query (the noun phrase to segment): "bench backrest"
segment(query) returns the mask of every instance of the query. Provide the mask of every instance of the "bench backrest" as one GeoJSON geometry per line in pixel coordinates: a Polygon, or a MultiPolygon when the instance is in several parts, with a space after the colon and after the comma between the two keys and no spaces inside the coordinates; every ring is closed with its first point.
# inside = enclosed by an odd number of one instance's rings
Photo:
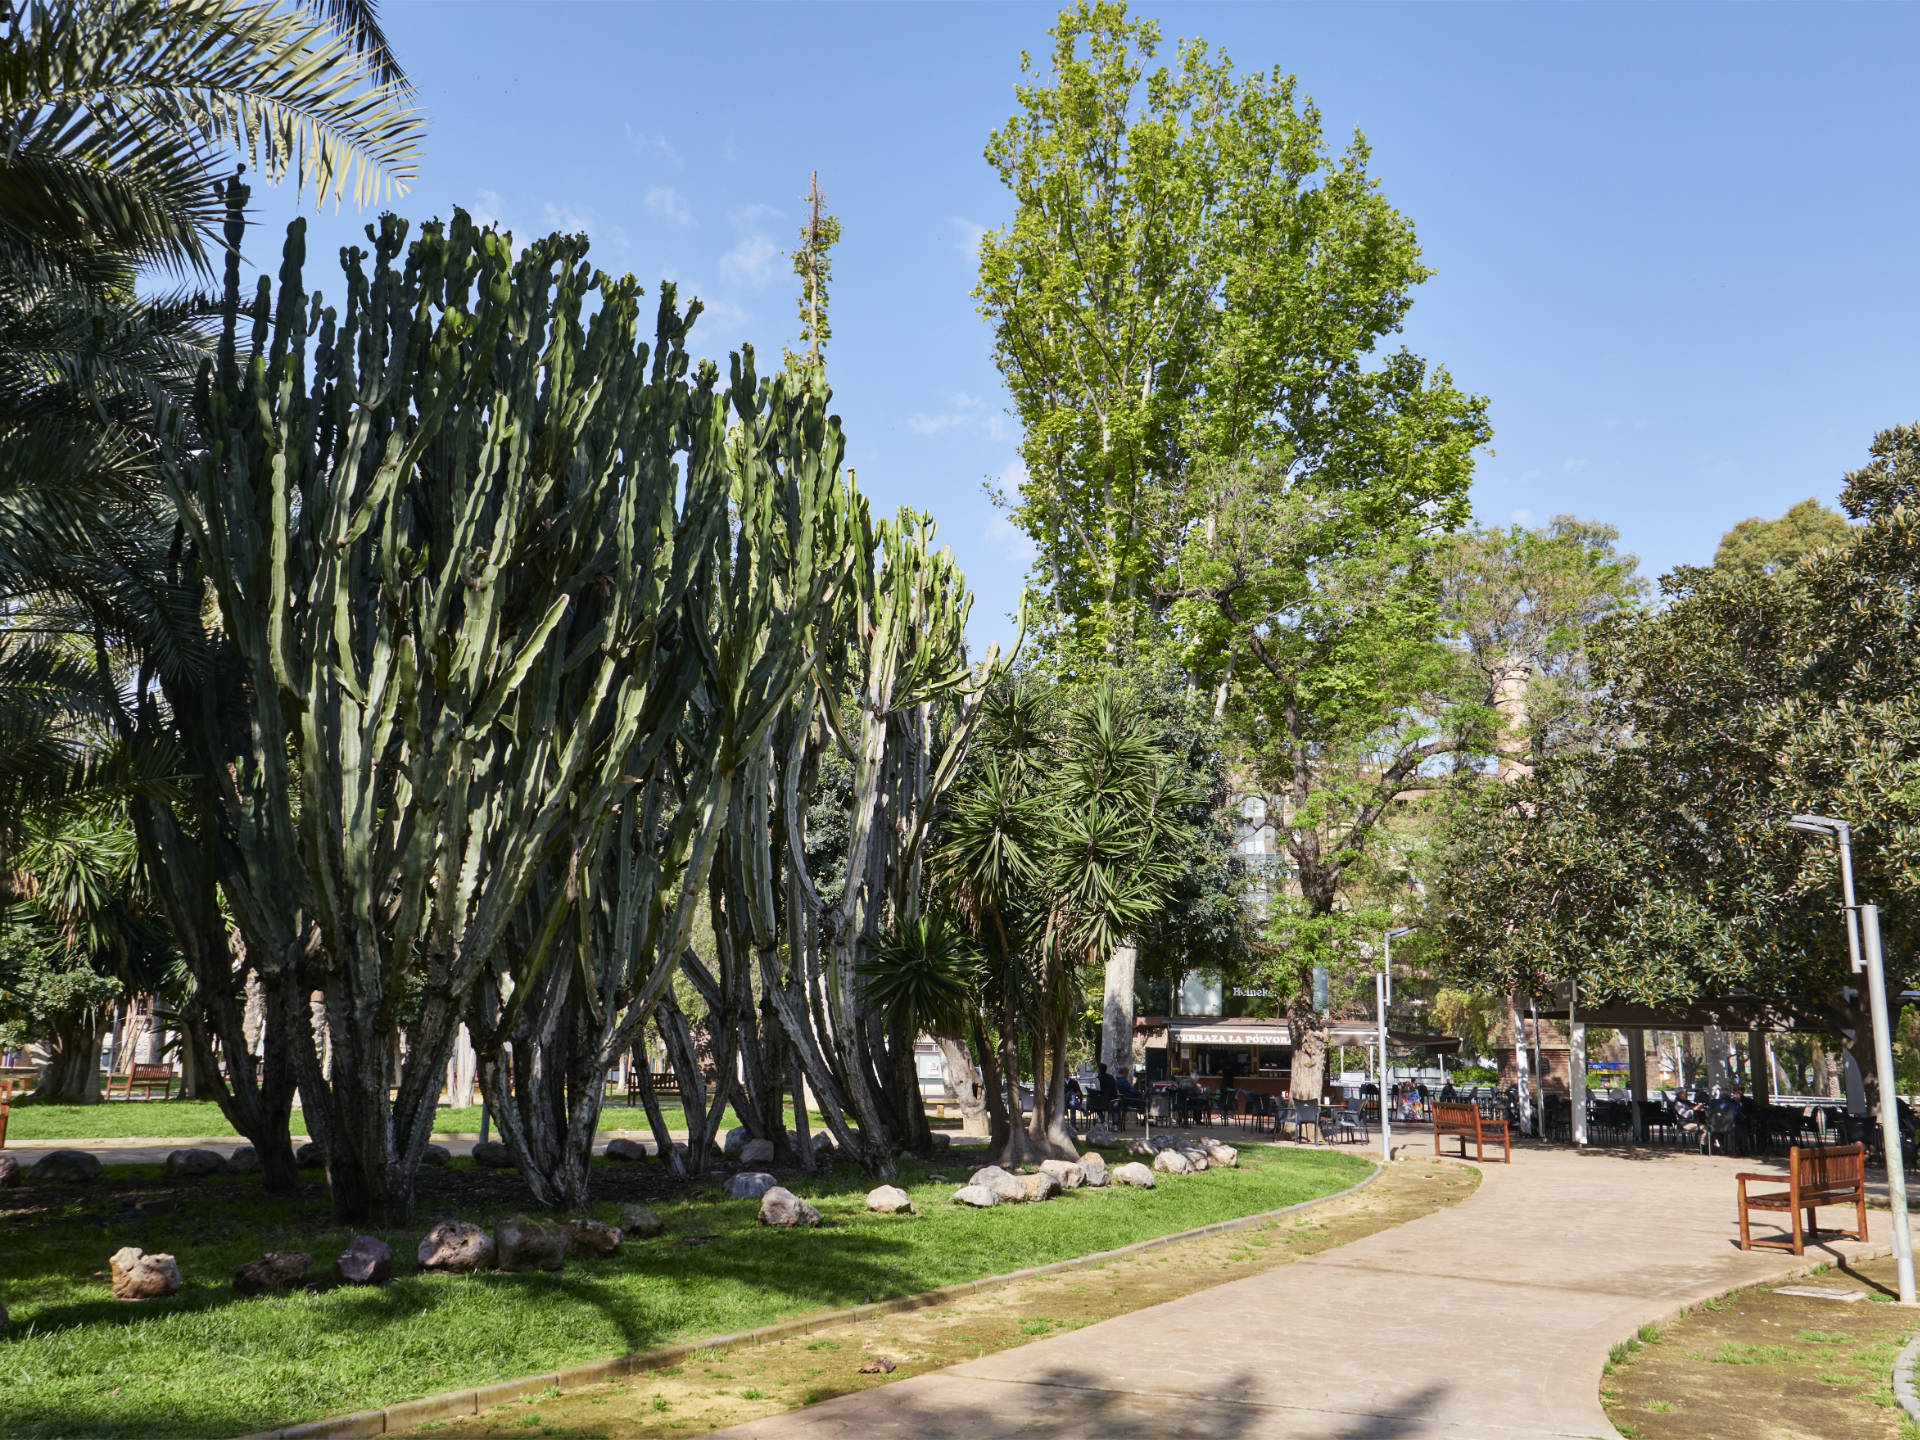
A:
{"type": "Polygon", "coordinates": [[[173,1069],[169,1063],[137,1063],[132,1066],[130,1078],[135,1081],[161,1080],[171,1078],[173,1069]]]}
{"type": "Polygon", "coordinates": [[[1864,1184],[1864,1144],[1843,1146],[1793,1148],[1790,1152],[1790,1166],[1796,1187],[1802,1191],[1851,1191],[1864,1184]]]}
{"type": "Polygon", "coordinates": [[[1433,1106],[1433,1115],[1436,1126],[1445,1129],[1461,1129],[1478,1132],[1481,1116],[1477,1105],[1470,1103],[1436,1102],[1433,1106]]]}

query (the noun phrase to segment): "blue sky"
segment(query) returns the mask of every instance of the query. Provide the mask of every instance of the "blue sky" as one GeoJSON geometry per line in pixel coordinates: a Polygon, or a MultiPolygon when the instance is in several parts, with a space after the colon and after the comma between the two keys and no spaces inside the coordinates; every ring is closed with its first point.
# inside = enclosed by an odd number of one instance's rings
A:
{"type": "MultiPolygon", "coordinates": [[[[1282,65],[1318,101],[1333,135],[1365,131],[1385,194],[1414,220],[1435,278],[1421,289],[1404,340],[1492,402],[1493,453],[1480,456],[1474,504],[1486,524],[1572,513],[1615,523],[1649,574],[1710,558],[1722,532],[1749,514],[1775,515],[1809,494],[1831,501],[1877,429],[1920,417],[1920,87],[1912,79],[1920,6],[1175,5],[1148,6],[1169,37],[1203,35],[1248,69],[1282,65]]],[[[973,300],[972,237],[1009,217],[1008,198],[980,156],[988,133],[1012,112],[1021,50],[1044,52],[1054,5],[499,3],[387,0],[382,17],[432,120],[418,185],[396,208],[417,218],[461,205],[526,233],[586,228],[602,267],[676,281],[708,302],[693,348],[718,358],[744,338],[774,356],[796,330],[788,259],[811,170],[846,227],[837,255],[831,371],[862,486],[878,506],[932,509],[976,589],[975,642],[1006,638],[1025,567],[1024,544],[984,497],[982,481],[1016,475],[1016,433],[973,300]]],[[[314,233],[316,261],[362,222],[329,213],[314,233]]],[[[262,219],[283,221],[288,200],[256,191],[262,219]]]]}

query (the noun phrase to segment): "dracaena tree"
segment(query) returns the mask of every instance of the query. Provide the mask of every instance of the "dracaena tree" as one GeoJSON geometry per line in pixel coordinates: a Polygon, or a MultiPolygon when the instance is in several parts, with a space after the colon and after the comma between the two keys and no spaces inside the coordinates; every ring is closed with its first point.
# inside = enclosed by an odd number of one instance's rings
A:
{"type": "Polygon", "coordinates": [[[1065,1121],[1067,1058],[1075,1020],[1083,1011],[1086,980],[1124,938],[1139,933],[1165,906],[1184,870],[1183,852],[1195,839],[1185,813],[1195,797],[1161,731],[1118,687],[1107,682],[1074,701],[1050,724],[1042,698],[1018,684],[1000,693],[991,707],[980,758],[956,795],[935,861],[935,880],[966,925],[981,958],[979,976],[984,1021],[997,1029],[995,1139],[1003,1161],[1076,1155],[1065,1121]],[[1033,1078],[1033,1112],[1023,1133],[1017,1084],[1024,1043],[1033,1078]]]}

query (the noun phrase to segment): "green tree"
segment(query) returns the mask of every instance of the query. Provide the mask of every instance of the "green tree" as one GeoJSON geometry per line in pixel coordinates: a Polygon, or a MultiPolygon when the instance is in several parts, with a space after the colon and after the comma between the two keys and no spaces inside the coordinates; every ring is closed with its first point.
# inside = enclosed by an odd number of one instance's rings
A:
{"type": "Polygon", "coordinates": [[[1141,932],[1166,906],[1194,836],[1182,813],[1196,798],[1158,725],[1109,682],[1067,705],[1055,725],[1040,694],[1017,684],[992,700],[977,762],[962,779],[932,862],[937,882],[982,952],[983,997],[1000,1029],[998,1079],[1006,1089],[995,1135],[1004,1162],[1078,1153],[1065,1125],[1065,1086],[1071,1029],[1084,1012],[1085,979],[1122,941],[1141,932]],[[1016,1079],[1023,1040],[1035,1078],[1032,1117],[1021,1135],[1016,1079]]]}
{"type": "Polygon", "coordinates": [[[1786,830],[1788,816],[1809,810],[1850,820],[1860,895],[1882,905],[1891,999],[1916,981],[1914,910],[1920,899],[1920,625],[1913,581],[1920,559],[1920,426],[1901,426],[1875,437],[1870,464],[1848,476],[1843,502],[1856,527],[1851,545],[1817,550],[1800,563],[1756,576],[1720,567],[1680,570],[1662,582],[1668,604],[1657,612],[1603,623],[1591,657],[1613,743],[1544,760],[1532,777],[1511,787],[1487,787],[1453,819],[1436,907],[1448,968],[1459,979],[1535,993],[1571,980],[1592,1000],[1627,999],[1655,1005],[1706,998],[1758,1013],[1770,1007],[1833,1033],[1868,1034],[1867,1004],[1847,966],[1833,851],[1786,830]]]}
{"type": "Polygon", "coordinates": [[[1784,515],[1772,521],[1753,516],[1740,522],[1724,535],[1714,557],[1714,567],[1748,578],[1765,575],[1791,565],[1825,547],[1849,542],[1852,531],[1845,519],[1812,497],[1791,507],[1784,515]]]}
{"type": "Polygon", "coordinates": [[[1192,478],[1201,460],[1271,452],[1294,474],[1322,467],[1343,444],[1352,412],[1371,413],[1423,379],[1403,365],[1368,372],[1364,358],[1405,316],[1413,286],[1426,277],[1410,225],[1379,193],[1361,136],[1335,155],[1314,106],[1281,71],[1243,76],[1201,40],[1181,42],[1174,65],[1154,67],[1161,36],[1155,21],[1129,18],[1124,4],[1079,2],[1058,17],[1049,72],[1023,54],[1019,112],[991,137],[985,154],[1016,200],[1012,223],[982,238],[977,299],[994,328],[996,358],[1022,425],[1026,478],[1012,513],[1039,549],[1035,567],[1049,594],[1054,644],[1105,655],[1168,602],[1158,587],[1192,526],[1206,524],[1217,496],[1192,478]]]}

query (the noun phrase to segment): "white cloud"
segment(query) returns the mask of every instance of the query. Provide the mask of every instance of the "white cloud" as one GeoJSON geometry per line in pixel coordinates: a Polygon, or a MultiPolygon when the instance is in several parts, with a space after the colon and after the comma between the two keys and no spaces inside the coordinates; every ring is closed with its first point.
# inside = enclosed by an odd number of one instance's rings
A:
{"type": "Polygon", "coordinates": [[[1570,475],[1584,469],[1587,463],[1585,459],[1579,458],[1569,458],[1563,461],[1562,467],[1563,473],[1570,475]]]}
{"type": "Polygon", "coordinates": [[[742,332],[751,321],[753,315],[747,309],[726,300],[709,299],[702,294],[703,313],[697,327],[717,329],[730,338],[742,332]]]}
{"type": "Polygon", "coordinates": [[[1518,508],[1512,511],[1512,519],[1514,523],[1522,526],[1529,527],[1533,524],[1533,512],[1526,508],[1518,508]]]}
{"type": "Polygon", "coordinates": [[[645,206],[650,213],[661,215],[681,226],[689,226],[695,223],[694,217],[686,201],[673,186],[652,186],[645,192],[645,206]]]}
{"type": "Polygon", "coordinates": [[[989,519],[986,528],[986,538],[1007,562],[1023,566],[1030,564],[1038,554],[1032,539],[1004,513],[997,513],[989,519]]]}
{"type": "Polygon", "coordinates": [[[629,124],[625,128],[626,139],[631,149],[642,157],[663,159],[676,170],[684,168],[684,161],[678,151],[664,135],[638,132],[629,124]]]}
{"type": "Polygon", "coordinates": [[[764,290],[772,278],[780,251],[770,238],[763,235],[747,237],[721,257],[718,267],[721,278],[728,283],[747,287],[756,291],[764,290]]]}
{"type": "Polygon", "coordinates": [[[561,232],[569,234],[584,233],[596,244],[612,244],[625,249],[631,239],[624,227],[600,219],[592,211],[580,211],[568,206],[546,203],[542,208],[541,233],[561,232]]]}
{"type": "Polygon", "coordinates": [[[1523,482],[1539,478],[1542,472],[1536,468],[1530,468],[1522,473],[1519,478],[1523,482]]]}
{"type": "Polygon", "coordinates": [[[1001,413],[987,409],[984,400],[964,392],[954,392],[948,407],[939,413],[918,412],[907,417],[906,425],[916,436],[931,437],[955,429],[977,429],[992,440],[1004,440],[1009,433],[1005,418],[1001,413]]]}
{"type": "Polygon", "coordinates": [[[778,218],[781,213],[772,207],[760,204],[738,206],[730,212],[729,219],[741,238],[719,261],[720,278],[727,283],[760,291],[773,279],[781,252],[765,228],[766,222],[778,218]]]}
{"type": "Polygon", "coordinates": [[[970,259],[977,259],[980,244],[989,227],[956,215],[949,218],[949,224],[956,237],[955,249],[970,259]]]}
{"type": "Polygon", "coordinates": [[[484,227],[499,227],[502,222],[503,199],[497,191],[483,189],[479,191],[470,213],[475,224],[484,227]]]}

